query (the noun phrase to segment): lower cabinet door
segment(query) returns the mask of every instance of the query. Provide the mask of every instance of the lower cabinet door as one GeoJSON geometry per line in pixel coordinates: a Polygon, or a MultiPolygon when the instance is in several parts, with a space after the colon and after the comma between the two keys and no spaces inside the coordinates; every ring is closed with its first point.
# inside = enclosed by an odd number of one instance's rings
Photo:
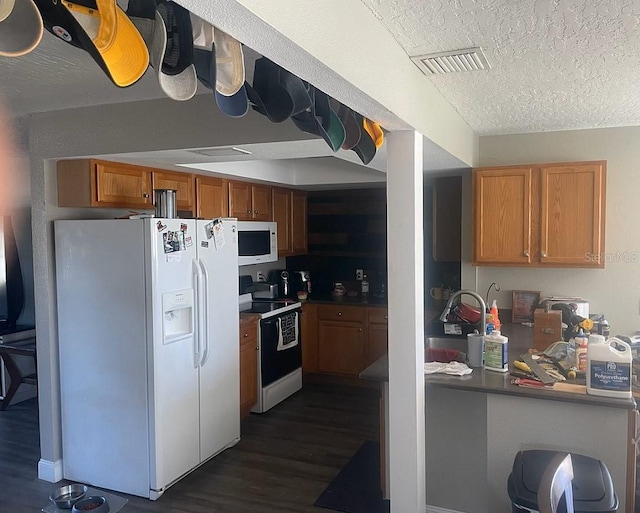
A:
{"type": "Polygon", "coordinates": [[[369,324],[368,331],[368,341],[365,352],[365,359],[364,366],[365,368],[373,363],[388,352],[388,328],[386,324],[369,324]]]}
{"type": "Polygon", "coordinates": [[[241,417],[248,415],[251,408],[257,401],[258,386],[257,371],[257,323],[253,322],[243,325],[241,322],[240,333],[240,413],[241,417]]]}
{"type": "Polygon", "coordinates": [[[323,372],[350,375],[358,375],[363,368],[363,346],[364,334],[363,323],[350,322],[319,321],[318,340],[318,371],[323,372]]]}

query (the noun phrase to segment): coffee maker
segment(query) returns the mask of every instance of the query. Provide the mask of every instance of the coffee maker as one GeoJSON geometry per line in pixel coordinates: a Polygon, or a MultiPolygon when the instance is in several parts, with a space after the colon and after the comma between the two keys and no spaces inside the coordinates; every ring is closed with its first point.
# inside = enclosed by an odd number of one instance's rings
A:
{"type": "Polygon", "coordinates": [[[291,293],[295,296],[299,292],[306,292],[309,296],[312,291],[312,285],[309,271],[290,271],[291,287],[291,293]]]}

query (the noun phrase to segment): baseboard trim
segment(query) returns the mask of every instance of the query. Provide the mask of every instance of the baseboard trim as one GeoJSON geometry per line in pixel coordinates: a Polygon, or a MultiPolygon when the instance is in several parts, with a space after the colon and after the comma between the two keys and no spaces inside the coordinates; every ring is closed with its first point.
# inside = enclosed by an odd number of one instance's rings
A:
{"type": "Polygon", "coordinates": [[[427,505],[426,508],[426,513],[463,513],[456,510],[452,510],[438,507],[434,506],[427,505]]]}
{"type": "Polygon", "coordinates": [[[57,483],[59,481],[63,479],[63,475],[62,460],[52,461],[40,459],[38,463],[38,477],[39,479],[53,483],[57,483]]]}

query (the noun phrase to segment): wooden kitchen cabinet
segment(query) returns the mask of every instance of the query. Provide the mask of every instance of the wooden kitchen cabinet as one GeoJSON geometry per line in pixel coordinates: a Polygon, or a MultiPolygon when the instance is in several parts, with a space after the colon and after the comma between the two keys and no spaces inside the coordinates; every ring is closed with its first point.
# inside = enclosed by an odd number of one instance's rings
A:
{"type": "Polygon", "coordinates": [[[452,177],[438,177],[433,179],[432,200],[432,257],[435,262],[461,262],[462,188],[462,177],[458,176],[452,177]]]}
{"type": "Polygon", "coordinates": [[[272,188],[272,199],[273,219],[277,224],[277,248],[279,257],[292,255],[292,195],[291,190],[279,188],[272,188]]]}
{"type": "Polygon", "coordinates": [[[318,372],[318,304],[303,303],[302,307],[301,318],[302,367],[303,374],[318,372]]]}
{"type": "Polygon", "coordinates": [[[104,207],[148,209],[153,208],[151,195],[152,187],[151,170],[145,167],[91,159],[78,159],[76,160],[60,160],[57,165],[58,206],[65,207],[104,207]]]}
{"type": "Polygon", "coordinates": [[[306,192],[289,189],[279,188],[273,188],[272,193],[272,198],[273,220],[277,222],[278,238],[278,257],[306,254],[307,250],[307,197],[306,192]]]}
{"type": "Polygon", "coordinates": [[[473,169],[474,218],[474,263],[478,265],[506,265],[541,267],[582,267],[599,268],[604,267],[604,246],[606,161],[546,164],[473,169]]]}
{"type": "Polygon", "coordinates": [[[297,255],[306,254],[308,249],[307,222],[307,192],[295,190],[292,193],[292,198],[291,239],[291,255],[297,255]]]}
{"type": "Polygon", "coordinates": [[[176,190],[176,205],[178,211],[188,211],[193,215],[195,204],[194,175],[190,173],[175,172],[160,170],[152,170],[152,189],[171,189],[176,190]]]}
{"type": "Polygon", "coordinates": [[[365,346],[363,368],[365,368],[373,363],[388,352],[388,312],[387,308],[372,308],[367,308],[367,340],[365,346]]]}
{"type": "Polygon", "coordinates": [[[273,221],[272,204],[272,187],[241,182],[229,181],[229,215],[240,220],[269,221],[273,221]]]}
{"type": "Polygon", "coordinates": [[[318,371],[327,373],[357,376],[363,368],[363,352],[365,336],[365,321],[366,309],[357,306],[320,305],[318,313],[318,371]]]}
{"type": "Polygon", "coordinates": [[[228,217],[228,184],[226,179],[215,177],[195,176],[196,194],[196,217],[203,219],[212,219],[220,217],[228,217]]]}
{"type": "Polygon", "coordinates": [[[240,318],[240,416],[244,417],[248,415],[251,409],[257,401],[258,397],[258,380],[257,376],[258,354],[258,321],[256,317],[240,318]]]}

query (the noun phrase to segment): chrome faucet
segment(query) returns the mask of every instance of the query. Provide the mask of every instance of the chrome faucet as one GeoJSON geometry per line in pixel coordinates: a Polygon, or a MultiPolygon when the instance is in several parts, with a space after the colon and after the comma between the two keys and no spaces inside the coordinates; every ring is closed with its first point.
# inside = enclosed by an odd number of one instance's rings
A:
{"type": "Polygon", "coordinates": [[[475,298],[480,305],[481,311],[481,319],[480,321],[481,329],[480,333],[483,335],[486,334],[486,304],[484,300],[480,295],[473,291],[469,290],[460,290],[451,294],[442,313],[439,318],[441,322],[446,322],[452,306],[455,299],[463,295],[470,295],[475,298]]]}

